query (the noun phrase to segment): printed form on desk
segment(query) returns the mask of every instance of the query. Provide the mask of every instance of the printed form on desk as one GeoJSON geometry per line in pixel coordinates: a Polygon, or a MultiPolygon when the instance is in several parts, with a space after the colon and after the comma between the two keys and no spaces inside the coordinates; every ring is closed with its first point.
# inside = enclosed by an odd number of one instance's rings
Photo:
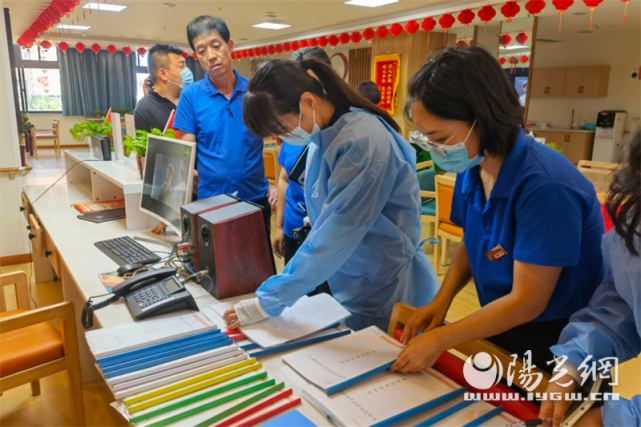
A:
{"type": "MultiPolygon", "coordinates": [[[[344,307],[328,294],[321,294],[310,297],[305,296],[301,298],[291,307],[286,308],[280,316],[268,318],[257,323],[241,327],[242,333],[255,343],[264,348],[272,348],[307,336],[339,323],[351,315],[344,307]]],[[[232,303],[224,303],[211,306],[218,316],[209,319],[214,322],[221,321],[225,311],[233,307],[232,303]]],[[[204,308],[203,312],[208,318],[211,310],[204,308]]]]}

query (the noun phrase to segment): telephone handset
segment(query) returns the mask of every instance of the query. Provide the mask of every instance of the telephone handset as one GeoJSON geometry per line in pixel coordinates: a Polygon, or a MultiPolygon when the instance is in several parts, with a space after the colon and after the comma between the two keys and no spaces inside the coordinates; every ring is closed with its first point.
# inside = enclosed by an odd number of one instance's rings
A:
{"type": "Polygon", "coordinates": [[[175,275],[177,269],[170,267],[148,271],[137,275],[112,288],[113,297],[94,305],[91,301],[93,297],[88,300],[83,309],[82,318],[82,323],[86,330],[93,326],[93,311],[104,307],[124,297],[130,310],[136,319],[140,320],[154,315],[158,315],[184,309],[189,309],[198,311],[198,307],[193,297],[175,275]]]}

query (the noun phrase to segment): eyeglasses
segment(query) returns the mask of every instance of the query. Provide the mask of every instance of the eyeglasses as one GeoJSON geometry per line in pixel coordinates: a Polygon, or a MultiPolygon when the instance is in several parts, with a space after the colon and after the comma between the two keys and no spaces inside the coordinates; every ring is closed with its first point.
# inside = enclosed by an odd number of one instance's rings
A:
{"type": "MultiPolygon", "coordinates": [[[[418,131],[412,136],[411,141],[416,144],[423,149],[429,151],[434,151],[441,155],[446,156],[448,150],[443,148],[447,146],[449,141],[461,131],[465,125],[464,124],[442,144],[435,143],[429,140],[427,136],[418,131]]],[[[469,137],[476,124],[477,120],[475,120],[468,133],[465,139],[460,143],[465,143],[469,137]]],[[[461,144],[459,143],[454,145],[461,144]]]]}

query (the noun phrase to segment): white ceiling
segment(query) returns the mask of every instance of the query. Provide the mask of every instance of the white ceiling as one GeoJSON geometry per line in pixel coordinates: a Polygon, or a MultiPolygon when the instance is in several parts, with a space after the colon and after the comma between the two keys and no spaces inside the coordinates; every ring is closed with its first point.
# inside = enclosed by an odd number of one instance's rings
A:
{"type": "MultiPolygon", "coordinates": [[[[195,16],[206,14],[223,17],[229,26],[233,38],[239,47],[250,47],[268,43],[334,33],[340,31],[401,21],[471,7],[476,10],[486,3],[498,3],[498,0],[472,2],[464,0],[402,0],[398,3],[377,8],[357,7],[343,4],[343,0],[244,0],[208,1],[170,0],[176,7],[163,7],[164,0],[107,0],[108,3],[128,5],[127,9],[120,13],[85,11],[86,19],[83,19],[83,9],[77,7],[74,19],[79,10],[80,25],[88,25],[92,28],[86,32],[86,39],[133,43],[148,46],[158,42],[172,43],[183,47],[187,46],[185,30],[187,23],[195,16]],[[275,14],[277,19],[292,25],[292,27],[277,31],[252,28],[251,26],[266,20],[265,15],[269,12],[275,14]]],[[[606,0],[595,10],[592,34],[577,33],[589,29],[589,9],[579,0],[566,12],[563,18],[563,32],[558,32],[558,13],[549,1],[540,18],[538,38],[564,40],[608,36],[622,36],[625,43],[625,37],[634,36],[639,37],[641,2],[632,0],[628,7],[627,24],[622,24],[624,5],[620,0],[606,0]]],[[[51,1],[49,0],[5,0],[4,5],[11,10],[12,27],[14,40],[22,34],[51,1]]],[[[82,33],[72,31],[70,36],[65,33],[64,40],[82,39],[82,33]]],[[[519,1],[522,10],[518,17],[527,17],[524,7],[525,1],[519,1]]],[[[482,25],[477,16],[473,24],[482,25]]],[[[72,20],[64,19],[62,23],[67,24],[72,20]]],[[[496,7],[498,13],[503,0],[496,7]]],[[[504,19],[499,12],[497,18],[504,19]]]]}

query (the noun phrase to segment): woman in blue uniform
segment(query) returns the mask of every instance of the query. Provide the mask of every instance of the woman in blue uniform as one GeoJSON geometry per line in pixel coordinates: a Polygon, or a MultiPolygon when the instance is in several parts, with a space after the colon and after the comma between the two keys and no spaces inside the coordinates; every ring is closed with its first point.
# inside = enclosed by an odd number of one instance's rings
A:
{"type": "Polygon", "coordinates": [[[446,171],[457,173],[451,212],[451,221],[464,229],[464,238],[457,247],[446,276],[433,302],[417,310],[405,328],[403,339],[407,345],[392,369],[402,372],[412,372],[432,366],[441,353],[460,344],[485,338],[502,348],[523,357],[531,349],[531,361],[540,369],[551,371],[553,366],[547,364],[553,357],[549,349],[557,340],[572,313],[586,306],[600,281],[602,259],[599,247],[605,229],[594,186],[561,154],[525,135],[523,129],[523,112],[516,91],[495,58],[481,47],[462,48],[448,49],[429,60],[412,78],[409,84],[407,110],[417,128],[430,142],[425,145],[436,164],[446,171]],[[462,320],[441,327],[452,300],[473,278],[482,308],[462,320]],[[422,326],[428,327],[422,335],[416,336],[422,326]]]}
{"type": "MultiPolygon", "coordinates": [[[[639,254],[641,250],[640,240],[641,230],[641,134],[637,134],[632,143],[626,161],[613,174],[606,205],[608,214],[612,219],[614,227],[604,238],[602,247],[604,262],[608,274],[596,291],[587,307],[572,315],[569,325],[563,329],[558,344],[551,349],[556,356],[567,356],[567,360],[563,366],[570,374],[548,385],[547,393],[558,393],[563,396],[567,393],[578,392],[581,379],[576,370],[588,356],[598,363],[601,358],[616,357],[620,364],[641,354],[641,260],[639,254]]],[[[606,426],[610,427],[641,426],[641,395],[636,395],[630,400],[623,398],[605,401],[603,406],[588,411],[575,426],[606,426]]],[[[558,427],[572,402],[561,400],[543,402],[540,413],[542,418],[553,418],[553,426],[558,427]]]]}
{"type": "Polygon", "coordinates": [[[345,321],[350,328],[359,329],[372,325],[387,329],[393,306],[397,302],[422,305],[431,301],[438,287],[434,270],[420,246],[420,194],[415,169],[416,152],[398,133],[398,125],[388,114],[356,93],[328,66],[317,60],[306,60],[301,63],[285,60],[275,60],[262,63],[255,70],[250,81],[244,107],[244,122],[256,136],[276,136],[293,145],[309,144],[309,150],[306,168],[305,197],[312,228],[304,243],[286,266],[282,275],[276,275],[264,282],[256,292],[257,298],[240,302],[223,316],[229,325],[237,319],[241,325],[261,320],[267,316],[276,316],[324,281],[328,281],[333,296],[353,315],[345,321]]]}

